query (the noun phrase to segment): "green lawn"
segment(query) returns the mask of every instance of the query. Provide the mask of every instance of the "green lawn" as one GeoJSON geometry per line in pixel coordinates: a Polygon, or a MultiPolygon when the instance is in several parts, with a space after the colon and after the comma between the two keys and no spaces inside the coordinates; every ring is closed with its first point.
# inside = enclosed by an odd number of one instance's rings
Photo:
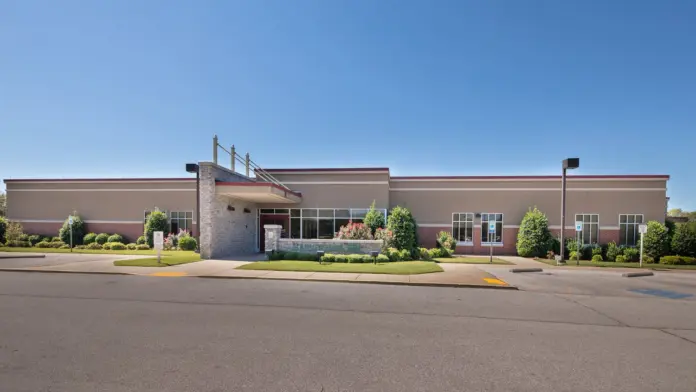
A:
{"type": "Polygon", "coordinates": [[[127,266],[150,267],[162,267],[190,263],[200,261],[200,255],[195,253],[192,251],[172,251],[168,252],[162,252],[161,264],[157,264],[157,257],[150,258],[134,259],[118,260],[113,263],[116,266],[127,266]]]}
{"type": "Polygon", "coordinates": [[[436,263],[430,262],[415,261],[407,262],[393,262],[373,264],[369,263],[323,263],[308,261],[281,260],[279,261],[267,261],[255,262],[243,265],[237,268],[245,270],[263,270],[284,271],[317,272],[369,273],[376,274],[387,274],[406,275],[430,273],[443,271],[436,263]]]}
{"type": "MultiPolygon", "coordinates": [[[[580,260],[580,267],[586,267],[590,266],[595,267],[620,268],[640,268],[640,264],[637,262],[626,262],[622,263],[603,261],[605,262],[594,262],[586,260],[580,260]]],[[[654,264],[643,263],[643,268],[656,269],[692,269],[696,270],[696,265],[676,265],[654,264]]],[[[553,260],[538,258],[536,260],[552,266],[556,266],[556,262],[553,260]]],[[[564,266],[577,267],[577,261],[567,260],[564,266]]]]}
{"type": "MultiPolygon", "coordinates": [[[[440,263],[453,263],[476,264],[490,264],[490,260],[489,257],[452,257],[450,258],[435,258],[434,260],[440,263]]],[[[504,260],[496,258],[493,258],[493,264],[506,265],[512,265],[513,263],[508,262],[504,260]]]]}
{"type": "MultiPolygon", "coordinates": [[[[95,254],[114,254],[137,255],[156,255],[156,250],[152,249],[148,250],[103,250],[73,249],[72,253],[95,254]]],[[[69,249],[45,248],[26,248],[4,247],[0,247],[0,252],[17,252],[40,253],[71,253],[69,249]]],[[[171,255],[189,253],[193,253],[193,251],[161,251],[161,255],[171,255]]]]}

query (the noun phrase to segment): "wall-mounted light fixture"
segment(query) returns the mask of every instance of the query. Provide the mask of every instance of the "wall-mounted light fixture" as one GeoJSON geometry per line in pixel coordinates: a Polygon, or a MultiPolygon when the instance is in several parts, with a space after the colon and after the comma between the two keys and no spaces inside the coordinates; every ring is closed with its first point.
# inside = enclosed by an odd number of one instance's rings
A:
{"type": "Polygon", "coordinates": [[[227,208],[228,211],[235,211],[235,207],[234,207],[230,205],[228,205],[227,208]]]}
{"type": "Polygon", "coordinates": [[[246,208],[244,208],[243,211],[245,213],[251,213],[250,209],[246,208]]]}

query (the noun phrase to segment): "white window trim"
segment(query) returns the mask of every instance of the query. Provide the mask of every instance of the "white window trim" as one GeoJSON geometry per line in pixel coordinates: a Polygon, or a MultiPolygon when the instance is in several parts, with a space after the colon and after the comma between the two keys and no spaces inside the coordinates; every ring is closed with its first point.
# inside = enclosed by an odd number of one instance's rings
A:
{"type": "MultiPolygon", "coordinates": [[[[480,224],[479,226],[481,231],[481,245],[497,247],[502,247],[504,244],[504,227],[505,229],[504,222],[505,218],[503,213],[496,213],[484,212],[486,213],[481,213],[480,224]],[[501,224],[501,234],[500,232],[501,242],[483,242],[483,215],[497,215],[500,214],[502,218],[500,222],[501,224]]],[[[497,219],[495,222],[498,223],[497,219]]]]}
{"type": "MultiPolygon", "coordinates": [[[[173,212],[180,213],[191,213],[191,227],[189,227],[184,229],[190,232],[193,232],[193,227],[194,221],[193,217],[194,211],[192,210],[178,210],[176,211],[168,211],[167,213],[169,220],[169,229],[171,233],[171,229],[172,215],[173,212]]],[[[182,218],[176,218],[177,221],[180,221],[182,218]]],[[[183,218],[183,221],[184,220],[188,220],[188,218],[183,218]]],[[[181,227],[178,228],[181,229],[181,227]]],[[[177,234],[179,233],[174,233],[177,234]]]]}
{"type": "Polygon", "coordinates": [[[630,245],[624,243],[620,243],[617,245],[636,246],[640,244],[640,239],[641,235],[638,231],[638,225],[646,223],[644,214],[640,214],[620,213],[618,216],[618,225],[617,225],[619,232],[619,243],[621,240],[621,231],[622,233],[621,225],[634,225],[636,244],[630,245]],[[621,223],[621,215],[626,215],[641,216],[641,223],[621,223]]]}
{"type": "Polygon", "coordinates": [[[471,235],[472,241],[459,241],[457,237],[457,246],[473,246],[474,231],[476,227],[475,222],[476,218],[475,217],[475,213],[471,212],[453,212],[450,227],[451,233],[453,236],[453,229],[454,223],[465,223],[470,222],[467,220],[463,221],[459,220],[455,221],[454,218],[455,214],[460,215],[462,214],[471,215],[472,231],[471,235]]]}
{"type": "MultiPolygon", "coordinates": [[[[597,237],[594,242],[590,242],[587,244],[599,244],[600,230],[601,228],[600,223],[600,214],[598,213],[577,213],[575,214],[574,215],[574,222],[578,221],[577,220],[577,215],[596,215],[597,217],[597,221],[596,223],[592,222],[589,222],[589,224],[596,224],[597,226],[597,237]]],[[[582,239],[581,241],[584,246],[585,242],[584,244],[584,238],[585,232],[584,227],[585,223],[583,217],[583,226],[582,239]]],[[[577,241],[577,233],[575,233],[573,238],[577,241]]],[[[572,227],[572,229],[575,229],[574,223],[572,227]]]]}

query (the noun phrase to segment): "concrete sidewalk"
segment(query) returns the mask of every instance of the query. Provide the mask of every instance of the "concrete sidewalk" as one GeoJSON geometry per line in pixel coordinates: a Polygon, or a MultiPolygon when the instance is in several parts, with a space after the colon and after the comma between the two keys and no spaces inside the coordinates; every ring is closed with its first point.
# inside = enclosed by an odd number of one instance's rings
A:
{"type": "Polygon", "coordinates": [[[497,278],[494,274],[482,270],[473,265],[459,264],[440,264],[444,272],[415,275],[402,275],[350,273],[273,271],[262,270],[241,270],[236,268],[250,262],[264,262],[248,257],[230,258],[226,260],[205,260],[198,262],[165,267],[136,267],[114,266],[112,261],[129,258],[150,257],[152,256],[103,255],[75,255],[71,256],[47,254],[46,260],[39,263],[13,263],[11,267],[0,265],[0,270],[7,271],[84,273],[103,274],[117,274],[174,277],[193,277],[227,279],[276,279],[309,281],[365,283],[454,287],[471,287],[515,289],[515,287],[497,278]]]}

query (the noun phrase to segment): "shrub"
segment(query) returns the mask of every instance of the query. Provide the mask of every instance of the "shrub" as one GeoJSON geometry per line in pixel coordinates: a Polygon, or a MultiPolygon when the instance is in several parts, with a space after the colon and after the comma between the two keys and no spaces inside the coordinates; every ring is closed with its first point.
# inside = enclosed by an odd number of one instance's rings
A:
{"type": "Polygon", "coordinates": [[[86,246],[84,245],[78,245],[73,248],[79,250],[86,249],[86,246]]]}
{"type": "Polygon", "coordinates": [[[34,234],[36,235],[29,235],[28,238],[29,243],[30,241],[31,246],[33,246],[35,245],[43,239],[40,237],[42,236],[34,234]]]}
{"type": "Polygon", "coordinates": [[[399,250],[395,248],[388,248],[385,254],[389,257],[390,261],[399,261],[401,260],[401,256],[399,250]]]}
{"type": "Polygon", "coordinates": [[[151,247],[147,244],[138,244],[137,246],[136,244],[136,249],[139,250],[149,250],[150,248],[151,247]]]}
{"type": "MultiPolygon", "coordinates": [[[[83,221],[80,216],[73,212],[72,219],[73,217],[72,232],[72,245],[78,245],[82,244],[83,239],[85,235],[85,225],[83,221]]],[[[59,237],[61,241],[65,243],[70,244],[71,232],[71,228],[69,224],[69,218],[64,221],[64,222],[59,232],[59,237]]]]}
{"type": "Polygon", "coordinates": [[[622,263],[626,262],[626,260],[625,256],[621,255],[617,255],[615,259],[616,262],[618,263],[622,263]]]}
{"type": "Polygon", "coordinates": [[[325,254],[325,255],[321,257],[320,261],[330,263],[335,262],[336,258],[337,257],[333,254],[325,254]]]}
{"type": "Polygon", "coordinates": [[[114,234],[110,236],[109,236],[107,240],[107,242],[116,243],[123,243],[125,242],[123,237],[119,234],[114,234]]]}
{"type": "Polygon", "coordinates": [[[86,249],[93,250],[100,250],[102,249],[102,245],[97,242],[93,242],[85,246],[86,249]]]}
{"type": "Polygon", "coordinates": [[[546,258],[550,260],[554,260],[555,259],[555,255],[554,251],[550,250],[548,250],[547,253],[546,258]]]}
{"type": "Polygon", "coordinates": [[[344,263],[348,262],[347,256],[345,255],[339,254],[335,256],[335,262],[340,263],[344,263]]]}
{"type": "Polygon", "coordinates": [[[660,264],[671,265],[696,265],[696,258],[692,257],[682,256],[663,256],[659,262],[660,264]]]}
{"type": "Polygon", "coordinates": [[[696,256],[696,230],[690,225],[684,224],[680,224],[675,227],[671,243],[671,252],[677,255],[684,256],[689,256],[691,257],[696,256]]]}
{"type": "Polygon", "coordinates": [[[297,252],[286,252],[284,258],[287,260],[297,260],[298,254],[297,252]]]}
{"type": "Polygon", "coordinates": [[[643,234],[643,241],[644,253],[652,257],[656,260],[659,260],[659,258],[668,254],[670,249],[669,236],[666,227],[657,221],[649,221],[647,224],[647,233],[643,234]]]}
{"type": "Polygon", "coordinates": [[[594,246],[593,244],[591,251],[592,251],[592,255],[593,257],[597,255],[602,256],[603,251],[602,247],[596,244],[594,246]]]}
{"type": "Polygon", "coordinates": [[[572,238],[567,238],[566,241],[566,250],[569,251],[565,254],[569,254],[572,252],[576,252],[580,249],[581,245],[581,244],[578,243],[578,241],[572,238]]]}
{"type": "Polygon", "coordinates": [[[348,264],[349,263],[363,263],[363,255],[353,254],[349,255],[347,255],[348,264]]]}
{"type": "Polygon", "coordinates": [[[341,226],[339,230],[336,234],[335,238],[339,239],[350,240],[372,240],[373,238],[372,234],[369,227],[362,223],[353,223],[351,220],[347,225],[341,226]]]}
{"type": "Polygon", "coordinates": [[[125,250],[127,249],[126,245],[123,244],[119,242],[111,242],[110,249],[111,250],[125,250]]]}
{"type": "Polygon", "coordinates": [[[595,262],[599,262],[603,261],[603,258],[601,254],[596,254],[592,256],[592,261],[595,262]]]}
{"type": "Polygon", "coordinates": [[[571,251],[569,255],[569,259],[575,261],[580,260],[580,253],[577,251],[571,251]]]}
{"type": "Polygon", "coordinates": [[[654,258],[653,258],[649,256],[644,255],[643,258],[643,262],[647,264],[653,264],[655,262],[654,258]]]}
{"type": "Polygon", "coordinates": [[[110,250],[111,248],[112,243],[107,242],[103,244],[102,245],[102,249],[105,250],[110,250]]]}
{"type": "Polygon", "coordinates": [[[10,240],[6,241],[5,246],[10,247],[31,247],[31,243],[29,241],[15,240],[10,240]]]}
{"type": "Polygon", "coordinates": [[[547,249],[551,251],[555,254],[560,254],[560,239],[556,237],[551,237],[548,242],[547,245],[547,249]]]}
{"type": "Polygon", "coordinates": [[[5,233],[4,238],[5,242],[8,241],[20,241],[23,234],[23,229],[21,224],[17,222],[8,222],[5,229],[5,233]]]}
{"type": "Polygon", "coordinates": [[[379,263],[390,262],[390,260],[388,256],[383,254],[379,254],[377,258],[377,262],[379,263]]]}
{"type": "Polygon", "coordinates": [[[8,223],[7,219],[3,216],[0,216],[0,244],[5,242],[6,241],[5,234],[7,227],[8,223]]]}
{"type": "Polygon", "coordinates": [[[408,250],[409,252],[417,246],[416,227],[415,221],[411,213],[408,209],[398,206],[391,210],[391,213],[388,218],[387,228],[393,233],[393,246],[399,250],[404,249],[408,250]]]}
{"type": "Polygon", "coordinates": [[[50,245],[51,243],[47,241],[41,241],[34,246],[37,248],[48,248],[52,247],[50,245]]]}
{"type": "Polygon", "coordinates": [[[426,248],[422,248],[422,247],[418,249],[419,251],[419,256],[421,260],[430,260],[432,259],[430,255],[429,250],[426,248]]]}
{"type": "Polygon", "coordinates": [[[54,241],[49,244],[51,248],[59,248],[64,245],[66,244],[61,241],[54,241]]]}
{"type": "Polygon", "coordinates": [[[108,242],[109,236],[108,234],[104,233],[99,233],[95,238],[95,242],[101,245],[102,245],[108,242]]]}
{"type": "Polygon", "coordinates": [[[412,259],[411,251],[408,249],[403,249],[399,251],[399,256],[400,260],[405,261],[411,261],[412,259]]]}
{"type": "Polygon", "coordinates": [[[25,233],[24,233],[20,235],[19,238],[20,241],[28,241],[29,239],[29,235],[25,233]]]}
{"type": "Polygon", "coordinates": [[[378,228],[375,233],[374,238],[376,240],[383,240],[382,247],[382,252],[391,247],[393,247],[393,233],[391,230],[387,229],[378,228]]]}
{"type": "Polygon", "coordinates": [[[268,257],[269,260],[283,260],[285,257],[285,252],[275,250],[277,251],[273,251],[268,257]]]}
{"type": "Polygon", "coordinates": [[[146,238],[147,243],[150,247],[154,247],[154,235],[153,233],[157,231],[168,232],[169,228],[169,224],[167,214],[158,210],[156,210],[151,212],[148,216],[145,226],[145,230],[144,234],[146,238]]]}
{"type": "Polygon", "coordinates": [[[92,233],[88,233],[83,237],[83,241],[82,244],[84,245],[88,245],[95,242],[97,235],[98,234],[92,233]]]}
{"type": "Polygon", "coordinates": [[[192,237],[188,236],[189,237],[183,237],[179,239],[178,244],[179,249],[183,250],[187,250],[191,251],[196,249],[197,245],[196,239],[192,237]]]}
{"type": "Polygon", "coordinates": [[[619,248],[614,241],[608,243],[606,253],[606,257],[608,261],[615,261],[617,256],[622,255],[622,249],[619,248]]]}
{"type": "Polygon", "coordinates": [[[639,261],[640,251],[636,248],[630,247],[628,247],[624,249],[623,253],[624,259],[625,257],[626,262],[635,262],[639,261]]]}
{"type": "Polygon", "coordinates": [[[146,243],[146,239],[145,236],[139,236],[136,241],[136,245],[141,245],[146,243]]]}
{"type": "Polygon", "coordinates": [[[368,254],[364,254],[363,257],[363,263],[373,263],[375,260],[372,256],[368,254]]]}
{"type": "Polygon", "coordinates": [[[445,249],[453,252],[456,248],[457,241],[454,238],[450,232],[444,231],[440,231],[437,235],[437,242],[439,246],[445,249]]]}
{"type": "Polygon", "coordinates": [[[51,242],[65,242],[59,237],[52,237],[51,242]]]}
{"type": "Polygon", "coordinates": [[[375,210],[375,201],[373,201],[368,212],[363,220],[364,224],[370,229],[372,235],[374,236],[377,229],[385,227],[385,220],[384,213],[381,211],[375,210]]]}
{"type": "Polygon", "coordinates": [[[64,244],[60,246],[59,249],[70,249],[70,246],[68,244],[64,244]]]}
{"type": "Polygon", "coordinates": [[[548,217],[535,207],[528,211],[522,219],[518,233],[516,246],[518,255],[524,257],[540,257],[546,254],[549,249],[549,241],[553,238],[548,227],[548,217]]]}

